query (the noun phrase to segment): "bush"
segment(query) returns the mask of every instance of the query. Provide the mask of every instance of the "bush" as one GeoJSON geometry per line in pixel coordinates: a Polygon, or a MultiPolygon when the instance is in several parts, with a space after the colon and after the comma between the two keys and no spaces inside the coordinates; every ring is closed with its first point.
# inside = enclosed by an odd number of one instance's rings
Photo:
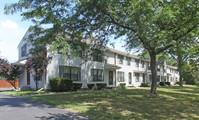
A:
{"type": "Polygon", "coordinates": [[[139,87],[149,87],[148,83],[141,83],[141,86],[139,87]]]}
{"type": "Polygon", "coordinates": [[[170,82],[165,82],[166,85],[170,86],[171,85],[170,82]]]}
{"type": "Polygon", "coordinates": [[[195,84],[198,88],[199,86],[199,81],[196,81],[195,84]]]}
{"type": "Polygon", "coordinates": [[[178,81],[177,80],[175,84],[180,85],[180,82],[178,81]]]}
{"type": "Polygon", "coordinates": [[[161,86],[165,86],[166,85],[165,82],[160,82],[159,85],[161,86]]]}
{"type": "Polygon", "coordinates": [[[100,89],[105,88],[107,85],[107,83],[96,83],[97,88],[100,89]]]}
{"type": "Polygon", "coordinates": [[[120,83],[120,87],[123,89],[126,89],[126,83],[120,83]]]}
{"type": "Polygon", "coordinates": [[[75,91],[79,89],[81,89],[82,85],[82,83],[73,83],[73,90],[75,90],[75,91]]]}
{"type": "Polygon", "coordinates": [[[52,91],[57,91],[55,92],[60,91],[67,91],[72,89],[72,81],[66,78],[53,78],[51,79],[50,80],[50,86],[52,91]]]}
{"type": "Polygon", "coordinates": [[[87,84],[88,88],[91,89],[93,88],[95,84],[87,84]]]}

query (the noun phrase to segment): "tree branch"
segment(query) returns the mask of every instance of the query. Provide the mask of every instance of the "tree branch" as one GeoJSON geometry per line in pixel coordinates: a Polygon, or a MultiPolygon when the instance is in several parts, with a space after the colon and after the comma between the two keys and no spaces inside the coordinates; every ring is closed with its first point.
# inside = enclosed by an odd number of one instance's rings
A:
{"type": "Polygon", "coordinates": [[[165,50],[173,46],[173,44],[170,44],[162,48],[156,49],[158,50],[154,53],[157,55],[164,51],[165,50]]]}
{"type": "Polygon", "coordinates": [[[176,38],[173,38],[173,40],[177,41],[181,38],[185,36],[189,33],[194,29],[197,27],[198,27],[198,25],[199,23],[196,24],[185,32],[185,33],[181,35],[176,38]]]}

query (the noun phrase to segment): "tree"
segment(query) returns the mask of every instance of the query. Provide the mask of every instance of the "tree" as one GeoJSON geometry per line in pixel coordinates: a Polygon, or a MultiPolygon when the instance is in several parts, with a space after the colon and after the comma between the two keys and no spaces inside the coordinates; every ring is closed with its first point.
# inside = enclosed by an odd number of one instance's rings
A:
{"type": "Polygon", "coordinates": [[[110,36],[113,35],[117,38],[124,36],[125,38],[127,48],[131,49],[139,46],[145,49],[149,52],[151,60],[152,83],[150,94],[156,94],[157,85],[156,74],[156,56],[169,48],[173,47],[182,38],[198,27],[199,22],[198,21],[199,17],[198,13],[199,9],[198,0],[185,1],[183,0],[135,0],[130,1],[128,0],[86,0],[76,1],[70,0],[66,1],[60,0],[20,0],[20,2],[9,5],[5,7],[5,13],[14,13],[18,11],[24,11],[22,15],[24,19],[30,19],[38,25],[52,24],[52,26],[48,29],[44,30],[45,34],[45,38],[49,38],[44,41],[45,42],[52,43],[52,41],[55,41],[58,34],[63,36],[68,35],[70,36],[70,40],[75,41],[81,41],[82,38],[95,36],[101,41],[102,45],[106,45],[109,40],[110,36]]]}
{"type": "Polygon", "coordinates": [[[0,58],[0,76],[5,78],[7,82],[8,81],[16,90],[16,88],[15,83],[17,79],[18,81],[19,76],[21,73],[21,71],[18,66],[11,64],[5,59],[0,58]]]}
{"type": "Polygon", "coordinates": [[[32,74],[33,75],[36,87],[36,90],[38,90],[38,81],[40,81],[42,77],[46,70],[46,68],[48,64],[50,61],[51,57],[47,57],[47,51],[45,46],[41,45],[36,45],[38,46],[35,46],[31,49],[29,55],[30,53],[31,57],[28,57],[25,66],[27,68],[28,72],[32,74]]]}

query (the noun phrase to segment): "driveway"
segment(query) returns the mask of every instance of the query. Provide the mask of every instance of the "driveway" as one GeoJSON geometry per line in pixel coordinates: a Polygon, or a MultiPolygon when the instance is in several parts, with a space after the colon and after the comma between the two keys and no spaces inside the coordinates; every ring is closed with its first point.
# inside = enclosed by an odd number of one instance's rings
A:
{"type": "Polygon", "coordinates": [[[89,120],[89,119],[78,114],[62,109],[57,108],[53,106],[44,104],[38,102],[23,98],[19,97],[14,97],[6,95],[3,95],[1,92],[0,94],[0,120],[89,120]]]}

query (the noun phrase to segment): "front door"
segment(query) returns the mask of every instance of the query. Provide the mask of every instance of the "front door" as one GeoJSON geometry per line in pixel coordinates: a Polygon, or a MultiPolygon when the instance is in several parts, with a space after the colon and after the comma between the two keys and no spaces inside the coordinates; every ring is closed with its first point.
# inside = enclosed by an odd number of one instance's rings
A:
{"type": "Polygon", "coordinates": [[[132,84],[132,73],[130,71],[128,75],[129,79],[129,84],[132,84]]]}
{"type": "Polygon", "coordinates": [[[109,85],[113,85],[113,71],[109,71],[109,85]]]}
{"type": "Polygon", "coordinates": [[[27,85],[30,85],[30,74],[27,70],[27,85]]]}

